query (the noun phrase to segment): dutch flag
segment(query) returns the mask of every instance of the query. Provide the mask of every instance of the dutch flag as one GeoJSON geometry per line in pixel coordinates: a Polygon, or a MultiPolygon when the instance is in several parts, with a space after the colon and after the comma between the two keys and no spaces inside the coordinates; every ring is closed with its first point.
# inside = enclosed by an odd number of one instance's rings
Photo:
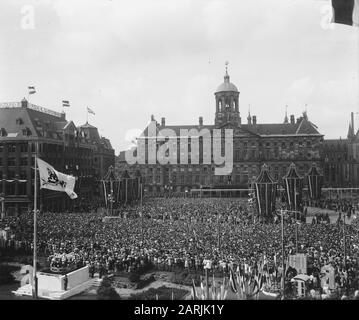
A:
{"type": "Polygon", "coordinates": [[[28,86],[29,94],[35,94],[36,92],[35,87],[33,86],[28,86]]]}
{"type": "Polygon", "coordinates": [[[95,112],[91,109],[88,107],[87,108],[87,112],[91,114],[95,115],[95,112]]]}
{"type": "Polygon", "coordinates": [[[65,100],[62,101],[62,106],[65,107],[70,107],[70,105],[69,101],[65,100]]]}

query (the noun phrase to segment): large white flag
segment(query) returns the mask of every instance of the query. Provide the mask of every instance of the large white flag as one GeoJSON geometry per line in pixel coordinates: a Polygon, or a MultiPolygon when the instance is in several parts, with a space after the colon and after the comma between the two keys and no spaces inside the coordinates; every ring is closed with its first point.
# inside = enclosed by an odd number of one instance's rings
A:
{"type": "Polygon", "coordinates": [[[76,199],[78,195],[74,192],[75,182],[75,177],[58,172],[50,165],[44,161],[38,158],[37,162],[39,170],[40,180],[40,188],[48,189],[62,192],[66,192],[71,199],[76,199]]]}

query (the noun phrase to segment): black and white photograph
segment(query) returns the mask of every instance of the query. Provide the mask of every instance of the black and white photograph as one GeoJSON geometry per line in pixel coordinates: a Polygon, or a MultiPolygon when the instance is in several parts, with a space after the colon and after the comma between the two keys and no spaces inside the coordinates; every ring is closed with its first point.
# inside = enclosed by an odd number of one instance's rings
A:
{"type": "Polygon", "coordinates": [[[49,300],[113,300],[133,318],[182,316],[228,318],[228,303],[261,303],[265,300],[277,301],[310,300],[359,300],[359,0],[0,0],[0,300],[42,300],[41,304],[50,304],[49,300]]]}

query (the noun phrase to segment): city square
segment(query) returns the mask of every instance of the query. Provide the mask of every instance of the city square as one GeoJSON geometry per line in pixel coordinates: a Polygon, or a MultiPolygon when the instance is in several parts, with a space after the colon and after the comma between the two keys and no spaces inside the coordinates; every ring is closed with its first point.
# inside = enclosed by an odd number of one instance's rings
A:
{"type": "MultiPolygon", "coordinates": [[[[27,96],[9,101],[22,91],[15,86],[17,79],[10,78],[21,68],[11,67],[8,87],[0,97],[0,247],[0,300],[194,300],[198,301],[257,300],[359,300],[359,132],[356,119],[358,114],[359,44],[359,1],[353,0],[351,7],[338,0],[329,1],[324,7],[312,0],[303,5],[297,3],[284,8],[294,17],[294,6],[301,12],[308,9],[333,10],[333,16],[324,25],[318,22],[313,36],[333,65],[341,52],[341,65],[329,75],[327,62],[311,52],[303,55],[302,67],[291,60],[294,71],[286,68],[272,56],[258,60],[274,61],[272,68],[280,70],[288,83],[274,74],[269,82],[235,59],[242,49],[236,46],[210,51],[215,58],[201,65],[200,85],[185,79],[184,74],[168,74],[169,66],[175,68],[173,62],[157,61],[154,68],[148,60],[123,51],[123,58],[131,62],[115,71],[126,70],[129,84],[117,93],[114,79],[104,79],[96,93],[87,93],[89,79],[85,71],[88,61],[83,62],[83,73],[64,86],[65,97],[57,108],[47,106],[55,103],[54,93],[42,93],[40,83],[46,88],[49,78],[44,69],[40,76],[23,78],[27,96]],[[344,34],[347,52],[335,46],[336,53],[329,52],[344,34]],[[324,80],[312,88],[309,79],[315,78],[314,73],[320,73],[324,80]],[[275,107],[276,101],[268,101],[274,87],[282,105],[275,107]],[[141,79],[139,86],[149,91],[133,90],[136,71],[141,79]],[[182,85],[185,97],[178,102],[174,95],[182,85]],[[263,87],[270,84],[263,94],[256,94],[257,83],[263,87]],[[84,86],[77,90],[72,87],[77,83],[84,86]],[[138,71],[136,64],[141,62],[143,70],[138,71]],[[302,68],[310,75],[303,79],[302,68]],[[243,104],[250,99],[258,104],[243,104]],[[329,39],[318,40],[324,33],[329,39]],[[160,74],[154,79],[158,65],[160,74]]],[[[176,17],[190,8],[208,15],[212,25],[216,20],[212,10],[227,13],[218,21],[231,21],[238,27],[244,22],[232,21],[229,7],[246,11],[246,5],[228,2],[224,4],[175,4],[176,10],[161,3],[155,5],[176,17]]],[[[97,17],[96,8],[112,13],[109,23],[116,23],[120,9],[132,7],[111,3],[92,6],[88,16],[97,17]]],[[[61,19],[72,19],[68,9],[81,10],[82,4],[52,7],[61,19]]],[[[30,28],[37,6],[21,8],[25,25],[20,33],[30,28]]],[[[150,309],[143,304],[134,314],[166,314],[166,309],[150,309]]],[[[288,30],[274,30],[279,39],[273,54],[277,55],[288,30]]],[[[191,50],[186,60],[188,77],[196,77],[190,61],[193,54],[191,50]]],[[[118,35],[106,30],[111,46],[118,35]]],[[[273,1],[267,9],[273,15],[278,4],[273,1]]],[[[189,309],[190,314],[205,313],[207,309],[189,309]]],[[[251,50],[257,54],[258,43],[253,40],[251,50]]],[[[140,8],[147,12],[155,9],[141,4],[140,8]]],[[[168,59],[178,59],[177,51],[170,54],[168,59]]],[[[47,89],[61,90],[56,82],[47,89]]],[[[222,311],[212,305],[212,315],[222,311]]],[[[139,43],[147,37],[140,30],[139,43]]],[[[111,56],[113,67],[121,63],[111,56]]],[[[183,43],[178,51],[184,52],[188,49],[183,43]]],[[[102,67],[89,63],[99,73],[102,67]]],[[[230,32],[230,27],[223,25],[224,31],[230,32]]]]}

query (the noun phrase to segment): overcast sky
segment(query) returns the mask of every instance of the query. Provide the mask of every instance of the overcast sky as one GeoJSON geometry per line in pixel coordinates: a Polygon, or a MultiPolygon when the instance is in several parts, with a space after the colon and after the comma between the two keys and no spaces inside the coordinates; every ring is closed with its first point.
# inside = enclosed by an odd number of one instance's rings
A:
{"type": "MultiPolygon", "coordinates": [[[[167,124],[198,124],[198,116],[203,116],[205,124],[214,124],[214,93],[218,85],[223,82],[225,60],[229,61],[228,70],[232,81],[239,89],[242,122],[246,120],[249,104],[259,123],[277,123],[283,121],[286,104],[290,115],[300,116],[306,103],[309,118],[327,138],[346,137],[351,111],[359,112],[359,28],[342,25],[330,25],[330,1],[320,0],[137,0],[126,1],[104,0],[43,0],[33,1],[0,0],[0,102],[18,101],[27,96],[27,85],[35,85],[37,93],[30,97],[30,102],[58,111],[62,111],[61,100],[69,100],[71,105],[66,116],[78,125],[86,123],[86,106],[91,107],[97,115],[89,115],[89,122],[99,128],[100,134],[109,138],[117,154],[131,143],[129,137],[137,130],[144,128],[153,114],[158,121],[165,116],[167,124]],[[33,6],[34,22],[32,29],[31,10],[26,5],[33,6]]],[[[359,116],[355,121],[359,126],[359,116]]]]}

